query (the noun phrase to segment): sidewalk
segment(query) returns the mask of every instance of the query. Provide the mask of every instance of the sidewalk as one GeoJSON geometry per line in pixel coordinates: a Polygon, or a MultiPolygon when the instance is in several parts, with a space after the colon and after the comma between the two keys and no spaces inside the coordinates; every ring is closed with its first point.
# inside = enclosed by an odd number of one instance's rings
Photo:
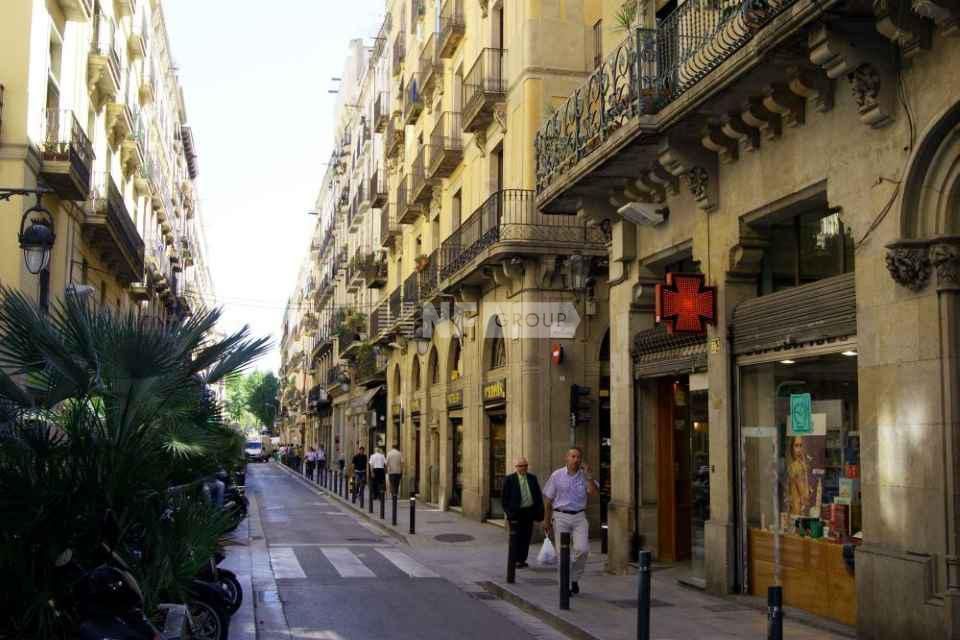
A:
{"type": "MultiPolygon", "coordinates": [[[[572,637],[584,640],[624,640],[636,638],[637,579],[635,575],[617,576],[604,573],[599,541],[592,541],[592,550],[579,595],[572,598],[570,611],[559,610],[557,568],[535,566],[518,570],[515,584],[506,584],[506,533],[502,526],[470,520],[453,511],[444,511],[418,501],[416,512],[416,534],[409,534],[409,500],[398,500],[397,526],[391,526],[391,501],[387,500],[384,521],[379,518],[380,502],[374,502],[374,514],[369,514],[366,504],[361,508],[310,482],[289,469],[283,469],[364,516],[387,533],[405,541],[432,567],[443,567],[443,576],[465,588],[474,589],[479,584],[490,593],[525,610],[572,637]]],[[[663,640],[754,640],[766,637],[766,614],[762,604],[753,598],[739,596],[723,598],[678,585],[676,572],[671,567],[654,565],[652,580],[652,638],[663,640]]],[[[810,620],[807,615],[787,608],[783,636],[789,640],[830,640],[854,637],[851,629],[810,620]],[[816,622],[816,627],[802,621],[816,622]]],[[[535,560],[537,546],[531,547],[531,560],[535,560]]]]}

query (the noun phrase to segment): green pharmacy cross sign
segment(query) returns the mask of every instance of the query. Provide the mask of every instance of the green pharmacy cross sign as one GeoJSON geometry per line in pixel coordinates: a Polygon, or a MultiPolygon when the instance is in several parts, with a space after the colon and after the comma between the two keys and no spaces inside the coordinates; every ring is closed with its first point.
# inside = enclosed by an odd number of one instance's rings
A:
{"type": "Polygon", "coordinates": [[[790,413],[792,430],[794,434],[810,434],[813,432],[812,411],[812,399],[809,393],[791,394],[790,399],[790,413]]]}

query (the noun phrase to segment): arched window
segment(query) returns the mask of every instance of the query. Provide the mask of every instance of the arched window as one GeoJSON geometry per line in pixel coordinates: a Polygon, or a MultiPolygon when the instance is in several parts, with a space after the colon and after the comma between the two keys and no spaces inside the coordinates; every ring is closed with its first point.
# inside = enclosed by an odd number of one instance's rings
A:
{"type": "Polygon", "coordinates": [[[504,339],[502,336],[498,336],[491,341],[490,369],[497,369],[506,366],[507,360],[506,344],[504,339]]]}
{"type": "Polygon", "coordinates": [[[394,397],[398,397],[402,394],[401,383],[401,376],[400,367],[398,364],[395,368],[394,372],[393,389],[392,389],[394,397]]]}
{"type": "Polygon", "coordinates": [[[428,362],[428,369],[430,380],[432,385],[437,385],[440,381],[440,376],[438,354],[435,345],[431,350],[428,362]]]}
{"type": "Polygon", "coordinates": [[[451,345],[449,373],[449,381],[457,381],[461,376],[461,347],[459,339],[455,339],[451,345]]]}
{"type": "Polygon", "coordinates": [[[609,344],[610,337],[609,328],[605,334],[601,343],[599,352],[598,356],[598,360],[602,362],[609,362],[610,358],[610,342],[609,344]]]}
{"type": "Polygon", "coordinates": [[[421,386],[421,376],[420,359],[418,355],[414,355],[413,359],[412,372],[412,388],[414,392],[419,391],[421,386]]]}

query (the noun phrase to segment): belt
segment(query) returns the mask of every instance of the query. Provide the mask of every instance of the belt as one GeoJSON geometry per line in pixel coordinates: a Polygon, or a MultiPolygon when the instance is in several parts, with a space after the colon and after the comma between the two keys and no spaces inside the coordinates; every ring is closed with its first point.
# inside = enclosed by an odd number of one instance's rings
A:
{"type": "Polygon", "coordinates": [[[583,509],[576,511],[571,511],[558,509],[554,509],[554,511],[561,513],[563,513],[569,515],[575,515],[583,512],[584,510],[583,509]]]}

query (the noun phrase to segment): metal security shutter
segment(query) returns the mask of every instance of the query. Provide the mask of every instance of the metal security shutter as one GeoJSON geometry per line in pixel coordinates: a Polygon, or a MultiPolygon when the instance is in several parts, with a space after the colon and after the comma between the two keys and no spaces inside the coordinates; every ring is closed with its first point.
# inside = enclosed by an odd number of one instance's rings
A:
{"type": "Polygon", "coordinates": [[[849,273],[742,302],[735,309],[733,315],[733,351],[738,355],[792,347],[856,335],[856,302],[854,273],[849,273]]]}
{"type": "Polygon", "coordinates": [[[707,365],[706,335],[670,335],[662,325],[652,329],[638,332],[634,339],[633,345],[634,373],[635,377],[657,377],[675,375],[705,370],[707,365]]]}

